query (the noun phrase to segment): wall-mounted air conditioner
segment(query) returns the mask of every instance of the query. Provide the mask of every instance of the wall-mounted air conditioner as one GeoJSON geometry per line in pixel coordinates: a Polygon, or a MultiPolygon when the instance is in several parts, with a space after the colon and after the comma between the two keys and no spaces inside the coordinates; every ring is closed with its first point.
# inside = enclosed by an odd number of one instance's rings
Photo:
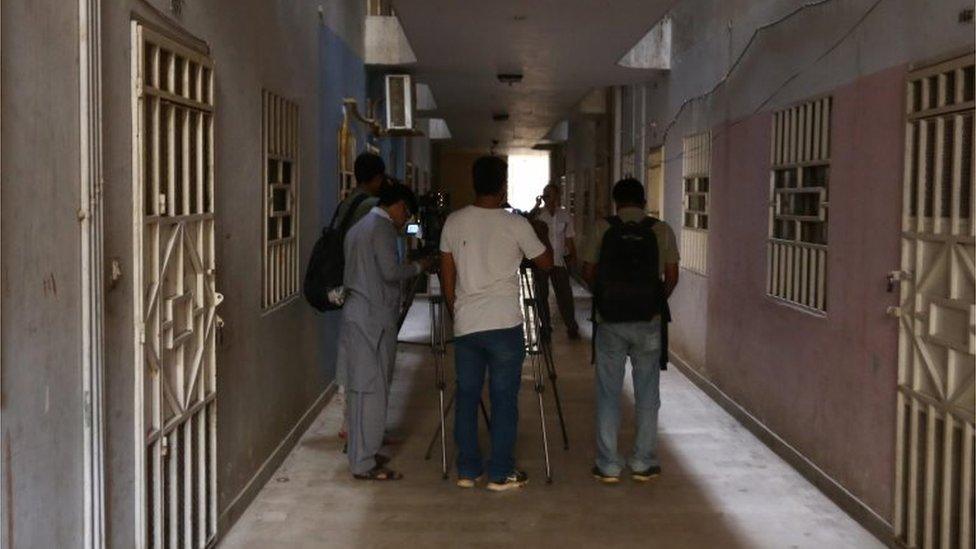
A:
{"type": "Polygon", "coordinates": [[[390,74],[385,77],[386,130],[413,130],[413,86],[411,76],[406,74],[390,74]]]}

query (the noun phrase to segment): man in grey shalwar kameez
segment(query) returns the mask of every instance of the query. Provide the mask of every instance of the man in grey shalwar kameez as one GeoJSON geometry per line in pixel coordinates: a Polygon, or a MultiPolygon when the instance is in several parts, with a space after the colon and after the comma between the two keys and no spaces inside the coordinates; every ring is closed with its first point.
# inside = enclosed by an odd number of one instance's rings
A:
{"type": "Polygon", "coordinates": [[[396,238],[417,206],[413,191],[401,184],[395,184],[381,189],[378,205],[349,230],[344,243],[345,267],[343,280],[347,293],[342,312],[336,376],[346,382],[346,410],[349,424],[348,441],[348,456],[351,472],[357,479],[374,480],[396,480],[403,476],[377,463],[377,455],[382,446],[386,421],[388,392],[395,359],[398,330],[397,322],[401,299],[401,282],[417,275],[430,265],[429,261],[409,263],[399,261],[396,238]]]}

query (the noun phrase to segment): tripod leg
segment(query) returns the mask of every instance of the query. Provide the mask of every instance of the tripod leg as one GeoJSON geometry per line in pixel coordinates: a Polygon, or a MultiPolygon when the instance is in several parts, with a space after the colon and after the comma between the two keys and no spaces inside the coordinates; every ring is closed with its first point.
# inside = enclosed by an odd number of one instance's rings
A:
{"type": "Polygon", "coordinates": [[[552,354],[551,348],[547,344],[544,349],[544,355],[549,378],[551,382],[552,390],[556,406],[557,414],[560,424],[564,450],[569,450],[569,445],[567,431],[557,384],[557,375],[552,354]]]}
{"type": "Polygon", "coordinates": [[[442,387],[439,392],[440,417],[439,424],[429,443],[425,456],[425,460],[430,460],[432,455],[433,449],[439,438],[443,430],[447,414],[449,414],[454,402],[455,395],[451,394],[445,409],[442,398],[444,390],[442,387]]]}
{"type": "Polygon", "coordinates": [[[543,389],[541,385],[537,385],[536,389],[540,414],[540,418],[542,434],[547,483],[552,483],[552,473],[550,459],[548,439],[546,424],[544,404],[542,395],[543,389]]]}
{"type": "MultiPolygon", "coordinates": [[[[442,458],[442,478],[446,480],[448,477],[446,445],[445,413],[440,413],[440,435],[442,458]]],[[[440,409],[444,411],[444,392],[442,388],[439,392],[440,409]]]]}

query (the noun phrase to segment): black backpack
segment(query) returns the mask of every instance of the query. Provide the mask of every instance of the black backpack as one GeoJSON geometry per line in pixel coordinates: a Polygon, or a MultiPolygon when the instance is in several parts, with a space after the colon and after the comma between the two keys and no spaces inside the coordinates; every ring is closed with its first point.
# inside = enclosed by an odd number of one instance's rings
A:
{"type": "Polygon", "coordinates": [[[336,211],[329,225],[325,228],[314,246],[308,263],[303,285],[303,291],[306,301],[317,310],[324,312],[341,309],[341,304],[334,303],[328,299],[328,291],[343,285],[344,259],[344,239],[356,211],[362,202],[370,196],[364,193],[353,199],[345,213],[338,228],[335,225],[341,205],[336,207],[336,211]]]}
{"type": "Polygon", "coordinates": [[[610,225],[603,238],[598,262],[594,296],[596,308],[603,322],[625,322],[648,321],[661,314],[665,307],[664,288],[659,269],[659,249],[653,228],[658,220],[649,216],[638,222],[624,222],[616,216],[606,218],[610,225]]]}

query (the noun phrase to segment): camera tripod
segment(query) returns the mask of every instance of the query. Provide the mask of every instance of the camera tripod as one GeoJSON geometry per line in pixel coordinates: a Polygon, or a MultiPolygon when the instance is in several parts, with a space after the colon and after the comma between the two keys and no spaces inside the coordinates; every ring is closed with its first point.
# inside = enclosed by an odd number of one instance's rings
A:
{"type": "MultiPolygon", "coordinates": [[[[547,483],[553,482],[544,402],[545,382],[547,376],[550,381],[560,425],[564,450],[569,448],[568,437],[557,384],[557,378],[550,339],[551,329],[546,308],[539,306],[536,296],[536,283],[532,269],[524,266],[519,271],[520,302],[523,314],[523,327],[526,354],[530,359],[533,376],[533,386],[537,396],[542,434],[547,483]]],[[[438,390],[439,406],[439,424],[428,446],[425,459],[431,459],[434,447],[439,439],[441,448],[443,478],[448,478],[449,463],[447,458],[446,427],[446,416],[454,405],[456,388],[445,405],[444,393],[446,389],[444,358],[446,354],[444,304],[442,296],[432,296],[430,303],[431,331],[431,345],[435,370],[435,384],[438,390]]],[[[490,430],[490,420],[483,401],[479,405],[486,423],[490,430]]]]}
{"type": "Polygon", "coordinates": [[[525,334],[525,345],[526,353],[529,357],[533,374],[534,388],[538,400],[547,482],[552,483],[552,475],[543,394],[545,390],[545,378],[548,377],[551,385],[562,437],[564,450],[569,450],[569,445],[567,431],[559,394],[554,360],[552,351],[551,336],[552,329],[547,306],[541,306],[536,296],[537,283],[547,283],[546,279],[536,282],[534,269],[524,264],[520,267],[519,278],[520,297],[523,313],[523,327],[525,334]]]}
{"type": "MultiPolygon", "coordinates": [[[[449,464],[447,453],[446,430],[446,417],[453,406],[456,396],[456,386],[445,406],[445,391],[447,387],[445,367],[446,345],[446,328],[444,300],[442,295],[431,295],[429,299],[429,309],[431,332],[430,340],[435,374],[435,386],[438,392],[439,424],[427,448],[425,455],[425,460],[430,460],[436,443],[440,440],[441,453],[442,478],[448,479],[449,464]]],[[[490,421],[483,399],[480,403],[480,410],[490,431],[490,421]]]]}

